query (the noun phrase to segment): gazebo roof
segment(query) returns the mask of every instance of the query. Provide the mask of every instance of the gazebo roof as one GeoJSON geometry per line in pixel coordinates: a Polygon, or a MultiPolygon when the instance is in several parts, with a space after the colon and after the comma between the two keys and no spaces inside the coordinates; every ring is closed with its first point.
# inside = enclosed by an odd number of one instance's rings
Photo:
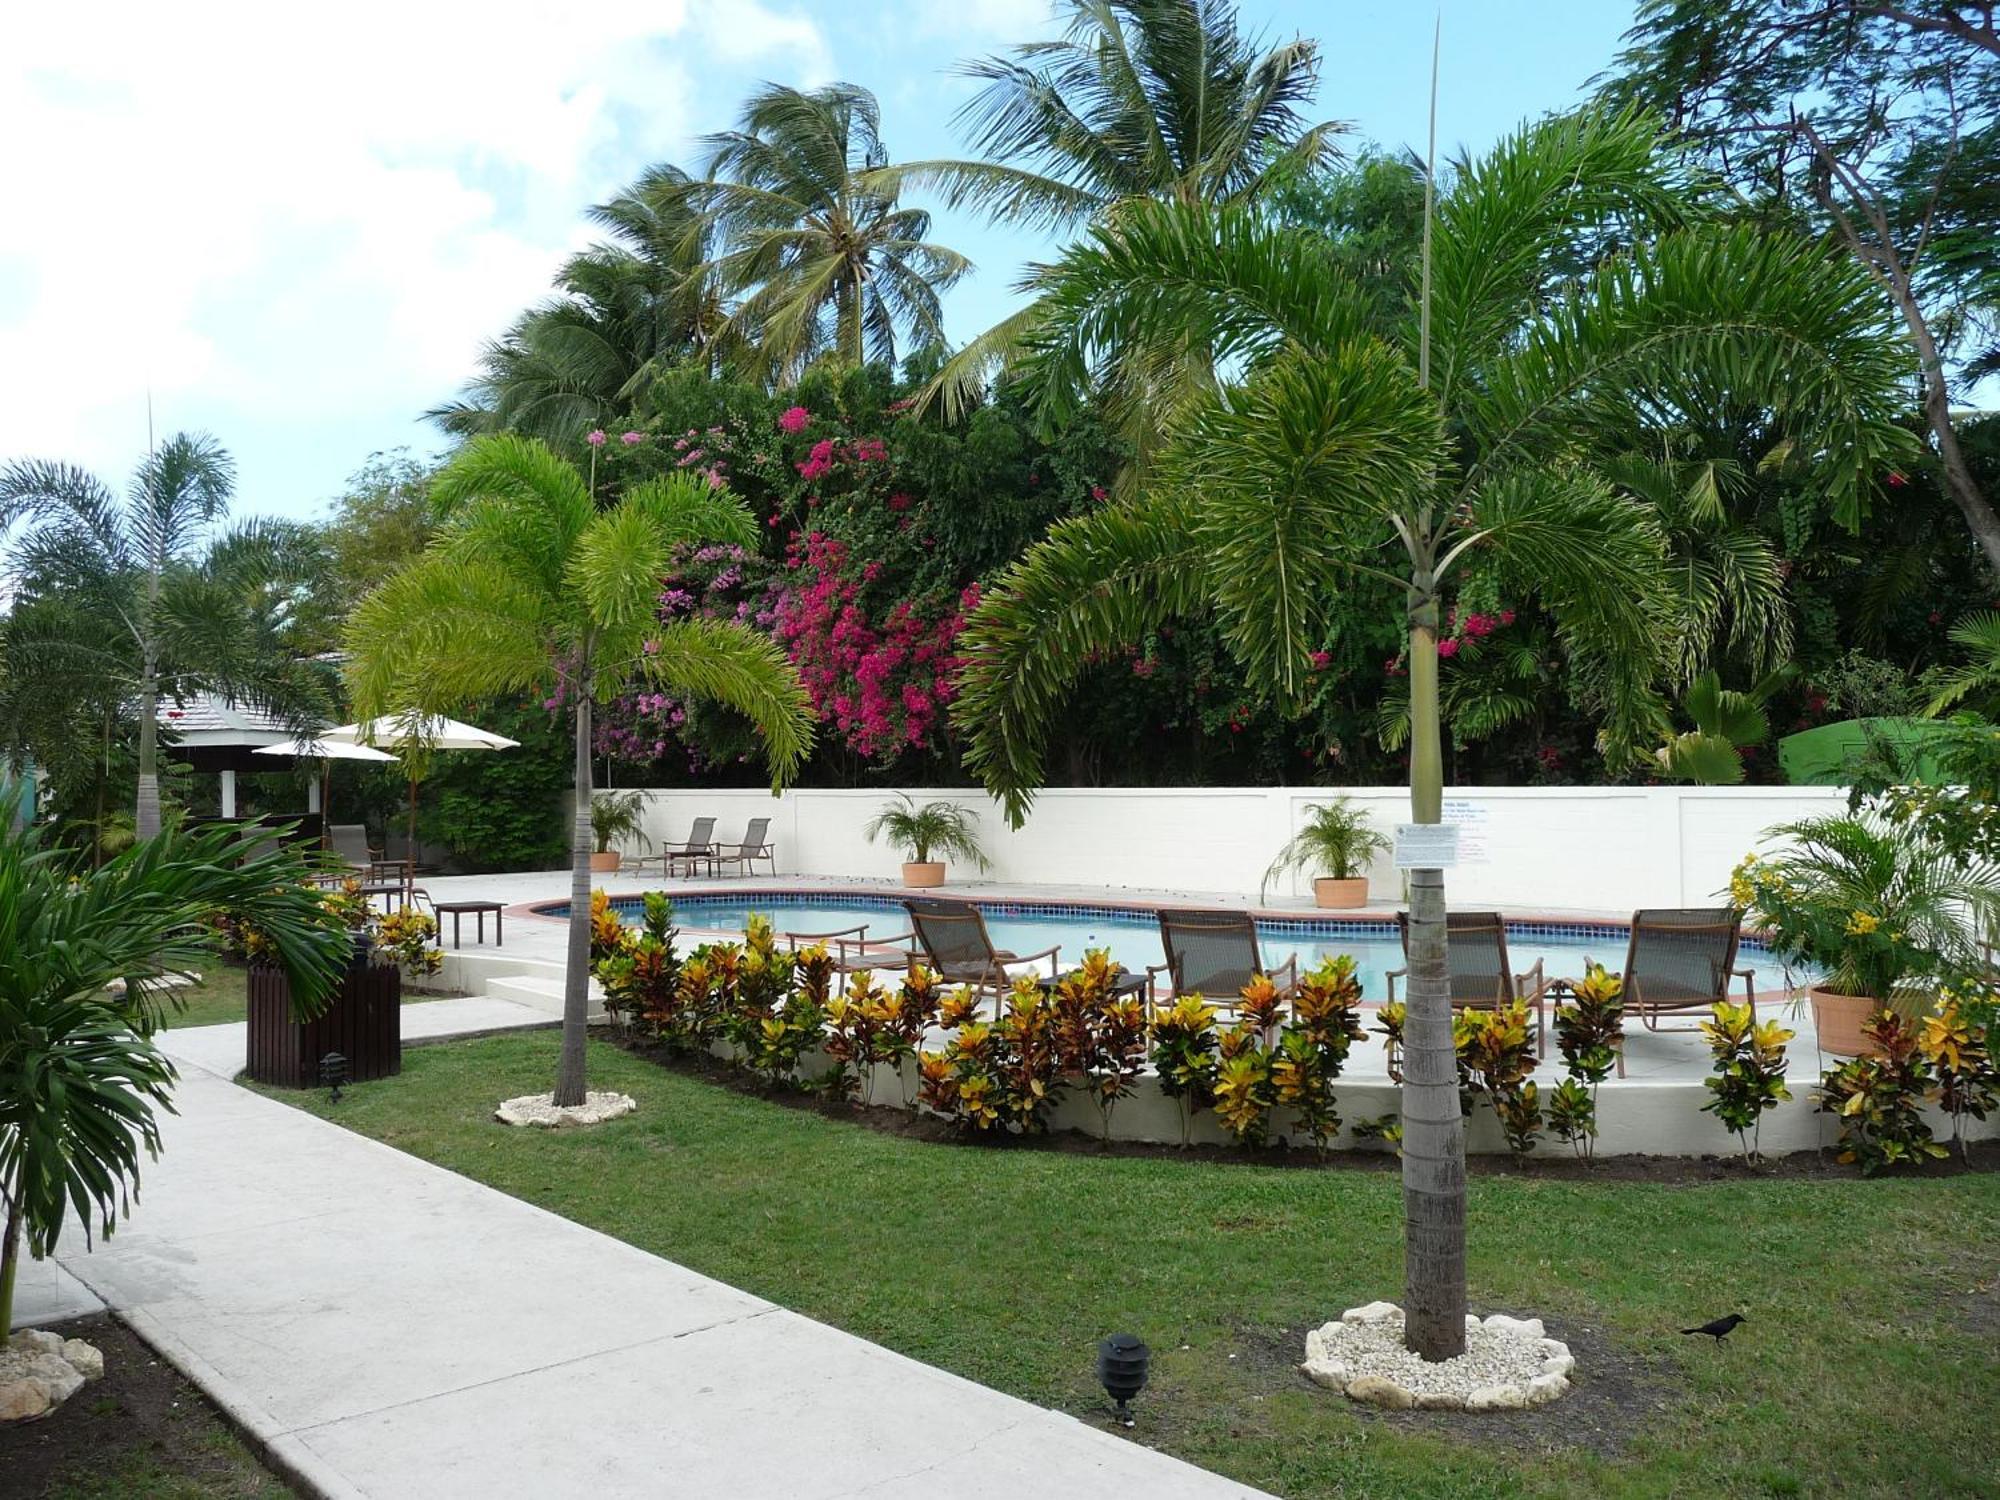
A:
{"type": "Polygon", "coordinates": [[[159,711],[160,726],[173,734],[176,748],[184,750],[254,748],[292,740],[299,732],[296,725],[289,725],[276,715],[211,694],[196,693],[180,703],[170,698],[162,701],[159,711]]]}

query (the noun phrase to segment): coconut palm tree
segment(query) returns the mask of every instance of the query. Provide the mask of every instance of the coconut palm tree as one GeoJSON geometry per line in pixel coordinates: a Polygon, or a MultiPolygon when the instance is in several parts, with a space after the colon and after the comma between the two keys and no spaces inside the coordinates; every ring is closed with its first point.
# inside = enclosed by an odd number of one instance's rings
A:
{"type": "MultiPolygon", "coordinates": [[[[1000,578],[960,643],[970,664],[953,712],[973,767],[1018,822],[1044,776],[1041,742],[1086,662],[1176,615],[1212,615],[1251,685],[1284,703],[1301,699],[1338,589],[1361,577],[1392,583],[1406,598],[1413,820],[1435,825],[1443,813],[1438,628],[1447,596],[1482,576],[1540,600],[1568,657],[1572,695],[1600,718],[1607,753],[1626,757],[1660,737],[1664,547],[1653,512],[1615,490],[1598,467],[1602,444],[1646,411],[1676,410],[1717,388],[1768,406],[1818,463],[1817,481],[1842,496],[1900,452],[1898,350],[1860,274],[1814,244],[1714,224],[1658,229],[1684,218],[1674,163],[1656,153],[1657,127],[1646,117],[1590,113],[1530,126],[1460,173],[1437,209],[1429,288],[1400,337],[1381,337],[1372,303],[1345,282],[1320,239],[1241,206],[1134,204],[1051,267],[1021,379],[1049,420],[1088,400],[1102,371],[1198,343],[1239,374],[1174,419],[1157,463],[1135,497],[1062,523],[1000,578]],[[1615,223],[1627,228],[1626,248],[1578,278],[1568,258],[1578,238],[1615,223]]],[[[1463,1349],[1465,1188],[1463,1134],[1444,960],[1443,871],[1412,871],[1408,1051],[1403,1116],[1407,1342],[1426,1359],[1463,1349]]]]}
{"type": "Polygon", "coordinates": [[[292,649],[286,579],[302,569],[299,529],[256,524],[217,534],[234,484],[234,463],[213,437],[177,433],[139,466],[121,503],[100,480],[72,465],[29,459],[0,468],[0,531],[19,519],[29,521],[11,569],[18,599],[26,604],[51,594],[83,607],[30,613],[33,628],[14,631],[9,642],[10,676],[16,694],[101,697],[111,687],[136,704],[138,779],[135,820],[137,838],[151,838],[161,829],[158,753],[159,701],[206,690],[305,724],[323,720],[331,699],[328,678],[292,649]]]}
{"type": "MultiPolygon", "coordinates": [[[[884,168],[870,180],[887,185],[936,187],[950,206],[975,205],[999,220],[1061,228],[1114,220],[1122,205],[1153,200],[1216,204],[1254,202],[1332,155],[1332,139],[1346,127],[1335,121],[1309,122],[1306,110],[1317,85],[1319,44],[1301,37],[1267,48],[1238,28],[1234,5],[1222,0],[1065,0],[1062,36],[1016,47],[1010,57],[988,57],[965,64],[962,71],[985,86],[958,111],[957,122],[985,160],[925,160],[884,168]]],[[[1033,321],[1025,308],[972,341],[945,364],[932,385],[953,412],[976,396],[994,365],[1009,358],[1033,321]]]]}
{"type": "Polygon", "coordinates": [[[162,981],[208,965],[214,957],[200,921],[218,908],[232,911],[270,940],[272,955],[288,972],[295,1004],[308,1017],[337,978],[352,947],[345,929],[320,901],[295,850],[265,841],[240,844],[233,828],[169,834],[139,844],[95,871],[74,871],[38,845],[35,830],[0,819],[0,1020],[0,1326],[9,1327],[21,1249],[40,1259],[52,1251],[66,1220],[89,1234],[114,1232],[120,1209],[138,1187],[141,1154],[156,1155],[161,1142],[153,1111],[169,1105],[176,1071],[150,1038],[181,1001],[182,988],[162,981]]]}
{"type": "Polygon", "coordinates": [[[605,425],[626,406],[643,382],[671,361],[708,355],[725,317],[711,260],[711,225],[687,201],[691,179],[679,167],[663,164],[651,168],[629,187],[588,214],[611,238],[572,257],[555,278],[559,296],[527,312],[480,356],[480,372],[460,399],[426,413],[446,431],[462,435],[511,429],[566,447],[585,431],[605,425]]]}
{"type": "Polygon", "coordinates": [[[760,373],[787,382],[816,358],[831,355],[856,365],[872,360],[893,362],[897,353],[944,343],[939,295],[971,267],[956,251],[929,241],[930,215],[898,204],[898,190],[869,176],[888,164],[876,99],[866,88],[839,83],[809,91],[771,84],[748,99],[737,130],[707,136],[707,180],[690,186],[685,197],[713,227],[719,248],[710,264],[726,292],[737,298],[721,331],[731,349],[760,373]]]}
{"type": "Polygon", "coordinates": [[[812,738],[809,702],[788,661],[768,638],[734,622],[691,619],[660,626],[654,616],[659,584],[674,546],[695,542],[756,543],[756,522],[739,499],[680,474],[636,486],[607,508],[595,504],[586,476],[539,441],[512,433],[476,437],[434,478],[431,492],[442,521],[425,552],[382,582],[358,604],[348,624],[349,680],[361,718],[402,710],[436,712],[491,695],[544,690],[553,681],[573,720],[575,751],[572,879],[562,1052],[553,1097],[558,1106],[583,1103],[589,970],[593,707],[641,677],[680,696],[716,700],[747,715],[762,739],[775,790],[803,762],[812,738]]]}

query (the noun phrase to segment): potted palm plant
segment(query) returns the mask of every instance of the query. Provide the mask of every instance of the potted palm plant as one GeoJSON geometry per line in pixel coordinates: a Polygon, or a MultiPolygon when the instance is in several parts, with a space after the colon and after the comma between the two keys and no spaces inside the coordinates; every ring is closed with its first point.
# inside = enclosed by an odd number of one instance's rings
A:
{"type": "Polygon", "coordinates": [[[1304,825],[1282,849],[1266,873],[1260,891],[1260,899],[1268,894],[1269,885],[1290,871],[1312,871],[1315,905],[1324,909],[1349,909],[1364,906],[1368,897],[1367,866],[1374,856],[1391,848],[1390,840],[1368,824],[1364,814],[1343,797],[1309,808],[1304,825]]]}
{"type": "Polygon", "coordinates": [[[632,843],[642,850],[651,849],[651,839],[645,834],[643,821],[644,797],[638,789],[609,792],[594,797],[591,804],[591,824],[596,847],[590,858],[590,869],[595,872],[609,872],[618,870],[623,855],[611,847],[614,840],[632,843]]]}
{"type": "Polygon", "coordinates": [[[908,857],[903,865],[903,883],[910,888],[933,888],[944,884],[946,864],[938,855],[961,859],[984,871],[990,866],[978,841],[976,818],[972,811],[958,804],[940,800],[918,805],[905,794],[899,794],[896,802],[884,806],[864,831],[871,843],[883,837],[903,849],[908,857]]]}
{"type": "Polygon", "coordinates": [[[1795,964],[1817,975],[1806,992],[1822,1052],[1865,1057],[1877,1051],[1865,1033],[1871,1018],[1887,1007],[1912,1012],[1924,1007],[1938,984],[1979,971],[1982,962],[1971,914],[1990,910],[2000,891],[2000,870],[1958,861],[1911,827],[1859,813],[1802,820],[1770,831],[1789,845],[1772,857],[1747,856],[1732,875],[1731,897],[1787,966],[1795,964]]]}

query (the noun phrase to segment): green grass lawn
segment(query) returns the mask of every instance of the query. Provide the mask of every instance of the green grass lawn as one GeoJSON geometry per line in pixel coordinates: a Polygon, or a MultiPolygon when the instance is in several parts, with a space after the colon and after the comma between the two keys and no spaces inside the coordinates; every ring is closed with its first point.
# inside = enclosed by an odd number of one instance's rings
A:
{"type": "Polygon", "coordinates": [[[2000,1269],[2000,1176],[1977,1174],[1922,1181],[1787,1179],[1678,1185],[1481,1175],[1473,1181],[1470,1259],[1474,1309],[1540,1312],[1580,1355],[1578,1389],[1540,1412],[1480,1416],[1363,1413],[1298,1376],[1303,1329],[1357,1303],[1400,1294],[1400,1194],[1393,1172],[1292,1169],[927,1144],[751,1098],[592,1043],[592,1086],[633,1093],[638,1114],[593,1131],[512,1132],[490,1120],[496,1100],[549,1087],[558,1038],[543,1032],[410,1049],[400,1078],[355,1086],[337,1107],[316,1094],[276,1096],[769,1299],[1036,1402],[1086,1415],[1102,1406],[1091,1370],[1096,1336],[1130,1328],[1157,1351],[1137,1438],[1284,1496],[2000,1495],[1992,1426],[2000,1405],[1994,1277],[2000,1269]],[[1673,1331],[1731,1309],[1751,1319],[1723,1349],[1673,1331]]]}

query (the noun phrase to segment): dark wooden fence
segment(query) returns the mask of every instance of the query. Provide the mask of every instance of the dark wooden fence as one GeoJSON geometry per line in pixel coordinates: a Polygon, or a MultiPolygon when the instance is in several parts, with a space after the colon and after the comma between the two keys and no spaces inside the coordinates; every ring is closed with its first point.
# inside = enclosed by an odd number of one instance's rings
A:
{"type": "Polygon", "coordinates": [[[304,1023],[293,1020],[289,982],[281,969],[268,965],[251,965],[248,978],[248,1034],[246,1075],[254,1081],[289,1087],[310,1087],[319,1084],[321,1059],[332,1052],[346,1059],[345,1081],[360,1082],[401,1073],[400,1017],[402,976],[398,966],[361,962],[349,968],[336,995],[318,1016],[304,1023]]]}

